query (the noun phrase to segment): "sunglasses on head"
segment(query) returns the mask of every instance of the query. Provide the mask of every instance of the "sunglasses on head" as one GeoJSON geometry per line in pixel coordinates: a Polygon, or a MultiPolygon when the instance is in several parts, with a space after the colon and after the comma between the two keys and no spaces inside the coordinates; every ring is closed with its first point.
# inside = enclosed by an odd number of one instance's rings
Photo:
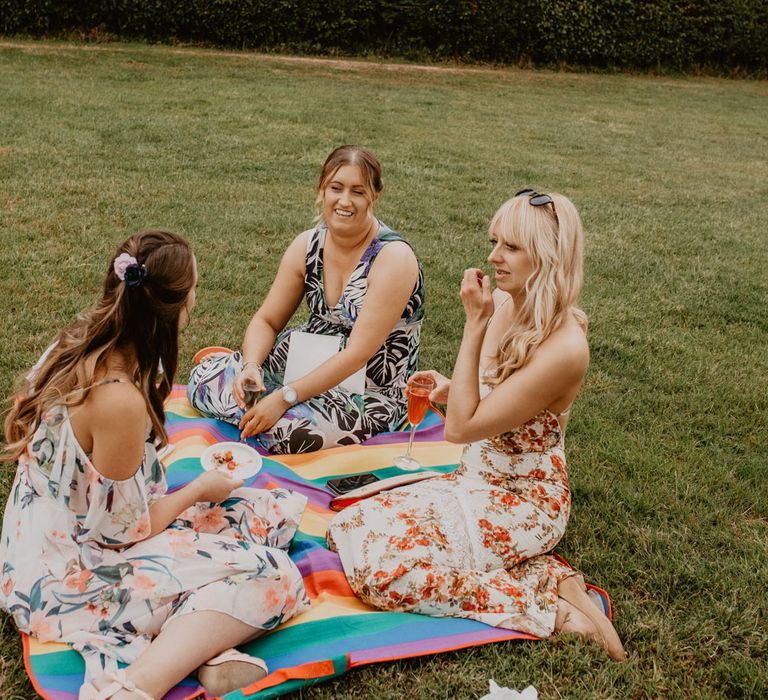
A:
{"type": "Polygon", "coordinates": [[[552,211],[559,226],[559,221],[554,201],[550,195],[545,193],[538,193],[530,188],[526,188],[517,192],[514,197],[524,196],[529,198],[529,204],[536,207],[543,206],[548,204],[552,206],[552,211]]]}
{"type": "Polygon", "coordinates": [[[550,195],[543,193],[536,193],[533,189],[528,188],[518,191],[513,197],[524,196],[529,196],[529,203],[533,206],[543,206],[547,204],[552,204],[554,209],[554,202],[550,195]]]}

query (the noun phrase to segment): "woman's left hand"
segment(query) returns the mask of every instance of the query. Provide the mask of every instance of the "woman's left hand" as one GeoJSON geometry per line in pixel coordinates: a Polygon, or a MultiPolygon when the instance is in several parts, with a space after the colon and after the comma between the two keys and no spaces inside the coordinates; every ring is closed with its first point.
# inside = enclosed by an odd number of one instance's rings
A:
{"type": "Polygon", "coordinates": [[[467,323],[485,326],[494,312],[494,303],[492,295],[490,276],[484,275],[479,268],[470,268],[465,271],[460,290],[460,296],[466,315],[467,323]]]}
{"type": "Polygon", "coordinates": [[[249,410],[244,414],[240,421],[239,426],[241,433],[241,438],[245,438],[271,429],[287,410],[289,406],[282,396],[282,394],[279,390],[273,392],[260,400],[249,410]]]}

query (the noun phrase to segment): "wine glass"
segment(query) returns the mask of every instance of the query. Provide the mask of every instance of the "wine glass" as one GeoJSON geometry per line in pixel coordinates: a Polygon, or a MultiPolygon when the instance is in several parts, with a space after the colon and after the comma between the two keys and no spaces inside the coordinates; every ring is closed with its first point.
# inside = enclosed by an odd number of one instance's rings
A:
{"type": "MultiPolygon", "coordinates": [[[[250,379],[246,379],[243,383],[242,388],[244,396],[244,411],[246,412],[252,408],[265,392],[261,385],[254,380],[250,379]]],[[[247,438],[241,437],[240,441],[247,444],[247,438]]]]}
{"type": "Polygon", "coordinates": [[[242,386],[244,397],[244,403],[246,411],[250,410],[255,404],[258,398],[259,400],[263,392],[261,385],[253,380],[245,380],[242,386]]]}
{"type": "Polygon", "coordinates": [[[430,405],[429,396],[436,386],[436,381],[430,376],[426,375],[412,379],[408,384],[406,390],[408,402],[408,419],[411,426],[408,447],[405,454],[396,458],[394,464],[401,469],[408,471],[416,471],[422,467],[421,463],[411,455],[416,428],[423,420],[430,405]]]}

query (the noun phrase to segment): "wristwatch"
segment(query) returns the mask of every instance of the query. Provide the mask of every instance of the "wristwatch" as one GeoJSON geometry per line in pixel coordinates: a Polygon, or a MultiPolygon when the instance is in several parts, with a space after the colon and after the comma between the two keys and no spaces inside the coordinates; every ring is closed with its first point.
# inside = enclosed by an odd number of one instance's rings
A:
{"type": "Polygon", "coordinates": [[[284,400],[291,406],[297,403],[297,399],[298,399],[296,390],[292,387],[288,385],[282,386],[282,392],[284,400]]]}

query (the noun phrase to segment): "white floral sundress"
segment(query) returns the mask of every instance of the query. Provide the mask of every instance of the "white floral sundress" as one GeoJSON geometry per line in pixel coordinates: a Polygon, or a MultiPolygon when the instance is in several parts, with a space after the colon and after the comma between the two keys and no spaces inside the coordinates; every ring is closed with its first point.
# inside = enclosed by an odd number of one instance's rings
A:
{"type": "Polygon", "coordinates": [[[309,606],[301,575],[286,552],[306,504],[305,496],[285,490],[237,489],[222,503],[200,503],[186,510],[165,530],[148,539],[150,528],[149,506],[166,493],[165,476],[152,444],[147,443],[141,467],[133,477],[120,482],[101,476],[77,442],[65,406],[49,410],[20,460],[5,512],[0,543],[0,606],[11,613],[19,629],[44,641],[69,642],[86,660],[86,678],[93,678],[106,670],[115,670],[117,661],[132,663],[169,620],[199,610],[220,611],[256,628],[270,630],[309,606]]]}
{"type": "Polygon", "coordinates": [[[328,544],[339,553],[346,577],[360,599],[380,609],[473,619],[490,625],[543,637],[553,634],[560,581],[577,573],[550,553],[565,532],[570,506],[562,430],[555,414],[544,410],[523,425],[498,436],[466,445],[458,468],[450,474],[383,493],[346,508],[333,519],[328,531],[328,544]]]}

